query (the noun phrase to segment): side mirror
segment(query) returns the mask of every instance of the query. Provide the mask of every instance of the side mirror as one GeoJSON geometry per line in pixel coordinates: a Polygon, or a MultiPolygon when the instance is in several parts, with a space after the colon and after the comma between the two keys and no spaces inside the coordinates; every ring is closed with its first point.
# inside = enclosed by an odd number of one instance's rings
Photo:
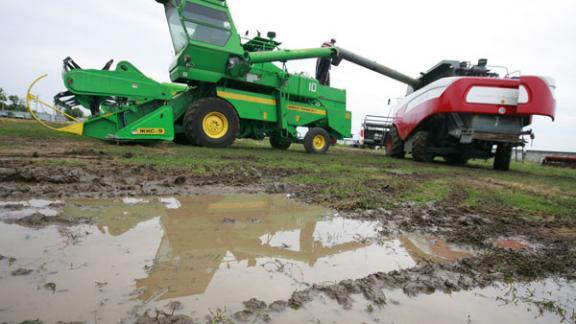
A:
{"type": "Polygon", "coordinates": [[[271,31],[267,33],[267,37],[270,39],[272,39],[272,40],[276,38],[276,33],[272,31],[271,31]]]}
{"type": "Polygon", "coordinates": [[[391,98],[389,98],[388,101],[387,105],[390,106],[391,104],[391,98]]]}

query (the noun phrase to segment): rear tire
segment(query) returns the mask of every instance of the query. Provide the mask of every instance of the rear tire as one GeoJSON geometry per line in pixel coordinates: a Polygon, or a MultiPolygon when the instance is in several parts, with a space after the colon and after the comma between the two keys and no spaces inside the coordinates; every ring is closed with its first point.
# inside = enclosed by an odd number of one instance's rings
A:
{"type": "Polygon", "coordinates": [[[395,126],[392,126],[390,131],[386,137],[386,141],[385,145],[386,155],[394,158],[403,159],[405,156],[404,143],[401,139],[395,126]]]}
{"type": "Polygon", "coordinates": [[[270,142],[271,146],[275,149],[282,150],[287,150],[291,145],[292,144],[290,140],[285,138],[282,138],[278,136],[270,136],[270,142]]]}
{"type": "Polygon", "coordinates": [[[504,171],[508,171],[510,169],[512,153],[512,145],[509,143],[501,143],[497,145],[497,148],[493,166],[494,170],[504,171]]]}
{"type": "Polygon", "coordinates": [[[422,130],[415,133],[412,148],[412,155],[414,160],[420,162],[431,162],[434,160],[434,156],[430,153],[428,151],[430,147],[430,132],[422,130]]]}
{"type": "Polygon", "coordinates": [[[304,146],[307,152],[313,154],[324,154],[328,151],[330,146],[331,140],[329,133],[323,128],[316,127],[310,129],[306,135],[304,139],[304,146]]]}
{"type": "Polygon", "coordinates": [[[201,99],[197,101],[189,108],[184,117],[183,124],[188,141],[196,145],[214,148],[223,148],[232,145],[235,141],[238,134],[239,126],[239,118],[233,106],[221,99],[212,97],[201,99]]]}

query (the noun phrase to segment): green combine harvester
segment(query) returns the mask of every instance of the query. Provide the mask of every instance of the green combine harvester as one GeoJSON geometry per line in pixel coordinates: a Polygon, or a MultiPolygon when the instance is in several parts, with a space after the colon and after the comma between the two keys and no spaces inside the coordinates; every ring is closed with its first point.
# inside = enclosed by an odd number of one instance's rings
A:
{"type": "MultiPolygon", "coordinates": [[[[164,6],[176,56],[170,68],[171,84],[163,84],[150,79],[129,62],[119,62],[112,71],[113,61],[108,62],[102,70],[83,69],[70,58],[64,60],[64,84],[68,90],[55,96],[56,107],[70,108],[80,105],[92,113],[88,119],[57,130],[115,142],[172,141],[207,147],[228,147],[238,138],[262,140],[269,136],[272,147],[286,150],[293,143],[303,143],[308,153],[325,153],[337,140],[351,136],[352,113],[346,109],[346,91],[322,85],[316,79],[300,74],[293,74],[274,64],[295,60],[317,58],[329,59],[335,66],[345,59],[410,85],[417,85],[419,81],[340,48],[330,47],[294,50],[280,49],[273,32],[244,41],[237,32],[226,2],[222,0],[155,0],[164,6]],[[309,128],[303,140],[298,135],[298,127],[309,128]]],[[[42,102],[29,91],[28,101],[42,102]]]]}

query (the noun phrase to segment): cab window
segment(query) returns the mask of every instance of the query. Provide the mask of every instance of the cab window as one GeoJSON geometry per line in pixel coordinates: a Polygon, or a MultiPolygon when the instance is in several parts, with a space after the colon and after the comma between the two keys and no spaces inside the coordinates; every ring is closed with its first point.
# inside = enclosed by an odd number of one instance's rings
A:
{"type": "Polygon", "coordinates": [[[187,3],[183,11],[184,24],[191,39],[219,46],[224,46],[228,41],[231,35],[231,24],[228,15],[224,12],[192,3],[187,3]]]}
{"type": "Polygon", "coordinates": [[[174,48],[176,53],[179,53],[186,46],[188,42],[188,38],[186,32],[183,27],[177,9],[170,4],[166,4],[166,14],[168,22],[170,32],[174,48]]]}

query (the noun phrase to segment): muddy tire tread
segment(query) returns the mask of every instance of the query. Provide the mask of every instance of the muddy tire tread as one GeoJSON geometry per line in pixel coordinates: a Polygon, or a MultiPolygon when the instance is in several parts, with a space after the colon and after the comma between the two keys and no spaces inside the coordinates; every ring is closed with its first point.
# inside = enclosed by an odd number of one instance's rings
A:
{"type": "Polygon", "coordinates": [[[430,144],[430,132],[423,130],[419,130],[414,136],[412,148],[412,155],[414,160],[420,162],[429,162],[433,161],[433,156],[426,151],[430,148],[429,142],[430,144]]]}
{"type": "Polygon", "coordinates": [[[388,145],[385,145],[386,149],[386,155],[392,157],[392,158],[403,159],[405,156],[404,146],[404,142],[401,139],[395,126],[392,126],[392,128],[388,134],[389,135],[386,135],[391,137],[392,145],[390,152],[388,149],[388,145]]]}

